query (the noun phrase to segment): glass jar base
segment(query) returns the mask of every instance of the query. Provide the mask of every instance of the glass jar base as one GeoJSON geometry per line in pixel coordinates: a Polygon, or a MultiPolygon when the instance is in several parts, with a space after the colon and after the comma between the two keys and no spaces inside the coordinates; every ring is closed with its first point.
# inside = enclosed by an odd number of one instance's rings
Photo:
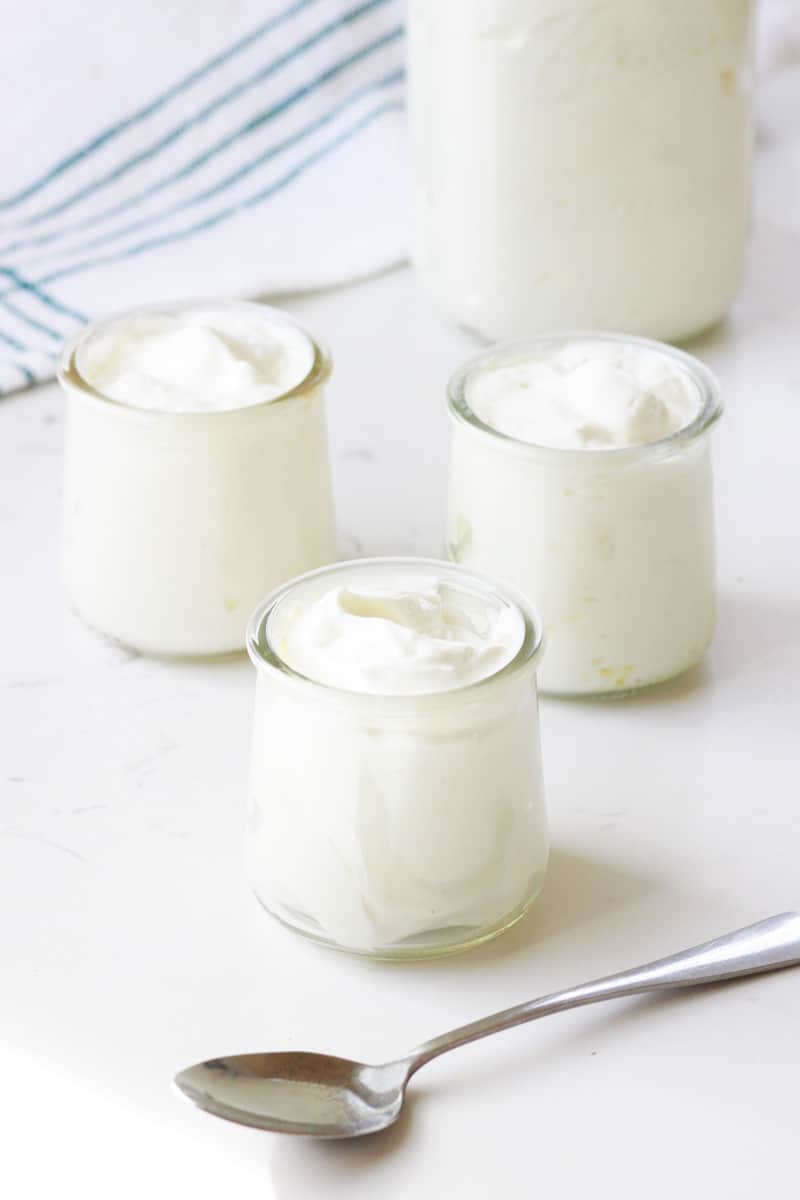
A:
{"type": "Polygon", "coordinates": [[[461,296],[456,298],[441,289],[424,268],[414,263],[438,315],[443,322],[459,329],[475,341],[476,346],[492,347],[507,342],[547,335],[558,329],[572,329],[600,333],[610,330],[632,337],[638,337],[678,346],[701,339],[722,325],[725,321],[741,284],[742,269],[737,273],[732,283],[699,309],[695,308],[687,320],[687,304],[674,304],[670,315],[660,317],[654,314],[644,317],[608,308],[601,319],[594,310],[587,312],[576,298],[560,313],[554,313],[552,307],[532,309],[520,307],[511,314],[499,303],[490,306],[482,313],[466,307],[461,296]]]}
{"type": "Polygon", "coordinates": [[[156,645],[150,639],[113,632],[103,620],[98,620],[86,613],[72,595],[67,596],[68,609],[95,635],[135,656],[142,656],[167,662],[202,661],[217,661],[236,657],[240,658],[246,653],[245,638],[243,633],[240,641],[235,644],[228,642],[222,648],[186,649],[171,649],[156,645]]]}
{"type": "Polygon", "coordinates": [[[549,699],[576,701],[611,701],[635,697],[641,693],[648,693],[688,674],[699,666],[704,657],[704,653],[682,666],[657,677],[623,687],[604,688],[595,690],[572,690],[546,686],[540,682],[539,687],[539,695],[549,699]]]}
{"type": "Polygon", "coordinates": [[[531,908],[544,886],[546,869],[542,869],[533,878],[525,901],[495,924],[489,927],[455,926],[416,935],[397,943],[373,948],[354,947],[343,945],[332,939],[317,922],[305,915],[276,902],[267,903],[254,888],[254,894],[265,911],[288,929],[330,949],[379,960],[394,961],[400,960],[413,961],[451,956],[474,948],[497,937],[519,922],[531,908]]]}

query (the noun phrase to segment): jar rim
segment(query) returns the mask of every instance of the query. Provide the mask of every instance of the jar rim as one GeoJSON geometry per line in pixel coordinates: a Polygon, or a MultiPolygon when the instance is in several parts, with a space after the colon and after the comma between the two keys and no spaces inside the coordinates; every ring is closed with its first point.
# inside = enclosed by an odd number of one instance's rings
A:
{"type": "Polygon", "coordinates": [[[532,456],[590,462],[594,465],[610,462],[623,462],[674,453],[706,433],[721,416],[723,409],[718,378],[701,360],[676,347],[648,338],[610,332],[578,330],[540,334],[534,337],[499,343],[486,348],[463,363],[450,377],[447,387],[447,401],[450,418],[481,435],[532,456]],[[510,365],[526,354],[576,341],[635,346],[669,359],[688,375],[699,391],[700,406],[691,421],[677,430],[654,441],[629,446],[606,448],[596,447],[578,448],[553,446],[525,440],[497,429],[483,421],[471,408],[466,396],[468,383],[475,373],[488,367],[510,365]]]}
{"type": "Polygon", "coordinates": [[[232,299],[193,299],[168,301],[142,305],[116,312],[85,325],[64,344],[57,371],[58,382],[67,390],[74,389],[87,398],[137,419],[150,420],[178,420],[182,423],[197,422],[202,423],[235,419],[243,414],[251,414],[304,396],[326,382],[332,370],[332,357],[326,345],[310,333],[306,327],[284,311],[255,301],[232,299]],[[272,323],[291,327],[306,339],[312,352],[312,360],[308,370],[300,381],[275,397],[250,404],[228,409],[213,409],[205,411],[144,408],[118,400],[92,385],[78,367],[78,353],[89,339],[110,326],[138,316],[163,313],[174,313],[214,308],[230,310],[240,309],[268,319],[272,323]]]}
{"type": "Polygon", "coordinates": [[[480,689],[507,679],[534,665],[541,655],[544,644],[544,626],[538,610],[515,588],[447,561],[419,556],[380,556],[340,561],[302,574],[284,583],[269,593],[252,614],[247,628],[246,645],[249,656],[257,670],[272,673],[290,679],[300,686],[354,703],[371,707],[386,705],[402,709],[459,697],[474,696],[480,689]],[[278,605],[297,589],[313,580],[361,569],[404,568],[434,568],[443,575],[456,578],[468,588],[495,599],[518,612],[523,622],[523,639],[511,659],[497,670],[479,679],[447,689],[420,693],[370,692],[336,686],[308,676],[290,666],[270,638],[269,622],[278,605]]]}

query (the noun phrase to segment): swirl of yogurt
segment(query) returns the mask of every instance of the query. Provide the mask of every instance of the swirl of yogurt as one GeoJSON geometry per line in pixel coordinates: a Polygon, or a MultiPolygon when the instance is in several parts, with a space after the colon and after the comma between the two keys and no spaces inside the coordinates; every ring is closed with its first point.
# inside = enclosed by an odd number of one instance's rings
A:
{"type": "Polygon", "coordinates": [[[257,307],[219,305],[212,307],[193,307],[172,312],[145,311],[107,323],[88,338],[80,353],[78,365],[85,380],[105,395],[131,407],[174,412],[201,412],[234,410],[274,400],[302,382],[313,365],[314,352],[310,339],[296,325],[278,322],[257,307]]]}
{"type": "Polygon", "coordinates": [[[280,649],[285,661],[295,671],[318,682],[342,689],[378,694],[415,694],[444,691],[471,684],[496,673],[512,659],[522,643],[524,631],[520,615],[509,608],[481,600],[438,580],[420,589],[398,581],[397,587],[335,586],[316,598],[291,621],[280,649]]]}
{"type": "Polygon", "coordinates": [[[650,348],[630,343],[577,340],[522,357],[516,362],[480,369],[469,379],[466,396],[471,409],[480,420],[500,432],[529,443],[565,449],[596,450],[624,448],[660,441],[689,424],[700,409],[697,389],[683,371],[669,357],[650,348]]]}

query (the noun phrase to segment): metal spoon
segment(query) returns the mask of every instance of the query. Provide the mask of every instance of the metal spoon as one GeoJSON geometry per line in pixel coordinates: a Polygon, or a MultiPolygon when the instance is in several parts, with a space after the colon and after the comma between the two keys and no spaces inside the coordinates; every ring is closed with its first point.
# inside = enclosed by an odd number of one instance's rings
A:
{"type": "Polygon", "coordinates": [[[375,1066],[315,1053],[294,1052],[241,1055],[210,1060],[185,1069],[174,1078],[179,1091],[201,1109],[224,1119],[265,1130],[325,1138],[349,1138],[376,1132],[394,1123],[400,1114],[408,1081],[417,1070],[432,1059],[456,1047],[546,1015],[603,1000],[667,989],[712,983],[800,964],[800,913],[785,913],[667,958],[515,1006],[432,1039],[397,1061],[375,1066]]]}

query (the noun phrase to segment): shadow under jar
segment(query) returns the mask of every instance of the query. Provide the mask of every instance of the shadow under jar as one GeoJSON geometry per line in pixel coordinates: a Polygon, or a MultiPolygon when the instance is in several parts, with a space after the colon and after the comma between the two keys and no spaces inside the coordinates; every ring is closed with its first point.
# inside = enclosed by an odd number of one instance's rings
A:
{"type": "Polygon", "coordinates": [[[494,341],[558,329],[612,329],[673,342],[713,325],[727,311],[741,280],[749,208],[752,116],[752,0],[519,0],[411,0],[409,11],[409,82],[415,198],[415,263],[435,301],[450,318],[494,341]]]}
{"type": "Polygon", "coordinates": [[[297,573],[336,559],[336,547],[324,410],[324,386],[332,368],[328,352],[282,312],[253,302],[217,302],[155,305],[90,325],[65,347],[58,376],[68,398],[64,510],[64,574],[74,608],[89,625],[142,652],[163,655],[213,655],[244,650],[248,616],[265,592],[297,573]],[[132,337],[140,338],[141,365],[124,373],[120,399],[105,393],[95,380],[132,337]],[[185,390],[184,365],[200,398],[185,390]],[[239,380],[251,387],[255,389],[238,395],[239,380]]]}
{"type": "Polygon", "coordinates": [[[253,615],[247,644],[257,675],[247,846],[248,879],[263,906],[291,928],[330,946],[376,957],[413,958],[457,952],[499,934],[522,916],[542,887],[549,850],[541,768],[536,673],[541,643],[540,620],[521,596],[446,563],[417,559],[377,559],[341,564],[308,574],[271,594],[253,615]],[[318,603],[338,610],[348,637],[341,658],[351,666],[362,638],[372,664],[363,676],[369,690],[331,685],[289,666],[294,626],[308,612],[330,648],[334,625],[315,616],[318,603]],[[423,688],[437,686],[432,658],[440,651],[468,665],[470,652],[460,645],[441,646],[434,628],[441,617],[459,622],[478,643],[499,622],[514,633],[496,670],[458,686],[409,693],[409,667],[424,674],[423,688]],[[386,635],[396,647],[396,677],[374,648],[386,635]],[[385,679],[398,690],[376,692],[376,679],[385,679]]]}
{"type": "MultiPolygon", "coordinates": [[[[448,558],[511,583],[538,605],[544,621],[548,652],[538,677],[542,692],[566,696],[617,694],[672,678],[697,663],[712,639],[716,617],[715,550],[709,432],[721,413],[717,381],[703,363],[671,347],[637,338],[600,334],[563,334],[492,348],[465,364],[450,380],[451,456],[447,544],[448,558]],[[476,415],[470,395],[476,379],[525,368],[579,346],[590,362],[595,354],[646,356],[651,366],[660,360],[692,413],[687,423],[665,437],[619,448],[579,449],[534,443],[503,432],[476,415]]],[[[517,394],[517,403],[538,404],[536,385],[517,394]]],[[[645,392],[644,419],[652,417],[651,397],[645,392]]],[[[588,389],[588,407],[591,414],[593,393],[588,389]]],[[[603,407],[598,393],[598,422],[603,407]]]]}

